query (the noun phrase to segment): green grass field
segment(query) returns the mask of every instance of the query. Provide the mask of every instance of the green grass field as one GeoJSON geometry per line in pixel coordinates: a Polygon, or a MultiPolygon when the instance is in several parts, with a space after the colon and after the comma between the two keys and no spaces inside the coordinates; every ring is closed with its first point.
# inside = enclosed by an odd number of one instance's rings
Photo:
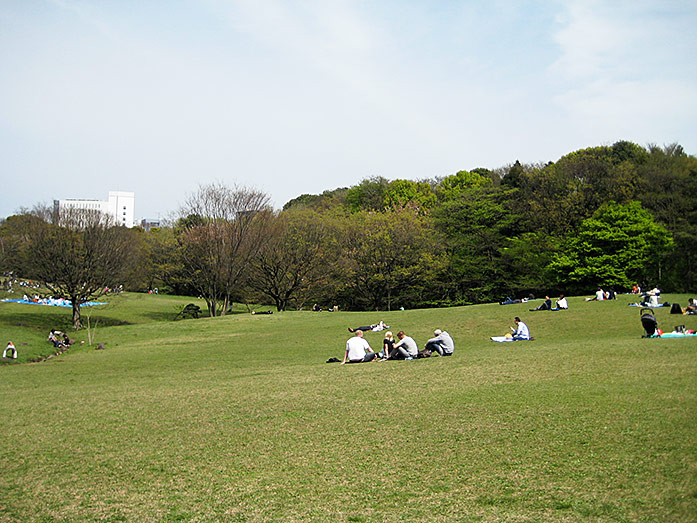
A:
{"type": "MultiPolygon", "coordinates": [[[[638,309],[627,306],[631,297],[600,303],[571,298],[569,312],[527,312],[538,303],[376,313],[287,312],[270,315],[233,314],[224,318],[171,321],[190,298],[126,294],[109,298],[110,305],[88,311],[97,342],[105,343],[106,351],[84,344],[43,363],[27,363],[52,352],[46,338],[49,328],[67,328],[71,310],[0,303],[2,344],[11,338],[20,352],[20,363],[0,365],[0,521],[132,521],[142,522],[199,521],[697,521],[697,339],[643,339],[638,309]],[[421,347],[436,327],[448,330],[456,341],[454,357],[343,366],[323,363],[330,357],[342,358],[348,327],[381,320],[412,335],[421,347]],[[488,336],[505,334],[517,314],[528,324],[536,341],[498,344],[488,336]]],[[[669,332],[678,323],[697,330],[697,316],[670,316],[667,308],[656,311],[660,326],[669,332]]],[[[365,335],[373,347],[379,347],[383,333],[365,335]]],[[[686,296],[666,295],[663,299],[686,304],[686,296]]],[[[85,330],[70,335],[87,341],[85,330]]]]}

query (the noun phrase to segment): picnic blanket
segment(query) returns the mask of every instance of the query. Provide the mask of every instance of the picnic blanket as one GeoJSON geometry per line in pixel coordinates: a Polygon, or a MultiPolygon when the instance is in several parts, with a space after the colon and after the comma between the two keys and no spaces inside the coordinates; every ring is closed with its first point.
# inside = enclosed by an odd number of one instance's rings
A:
{"type": "MultiPolygon", "coordinates": [[[[68,301],[60,302],[50,302],[46,303],[42,302],[36,302],[28,300],[20,299],[2,299],[0,301],[5,302],[19,303],[23,304],[38,305],[52,306],[65,307],[72,307],[72,303],[68,301]]],[[[106,305],[109,303],[97,302],[87,302],[82,304],[82,306],[106,305]]]]}
{"type": "Polygon", "coordinates": [[[673,333],[663,333],[665,334],[651,336],[651,338],[692,338],[697,337],[697,333],[693,334],[673,333]]]}
{"type": "Polygon", "coordinates": [[[499,342],[511,342],[515,341],[512,337],[500,336],[495,336],[490,338],[492,341],[499,342]]]}
{"type": "Polygon", "coordinates": [[[652,308],[658,308],[666,306],[670,306],[671,305],[667,303],[665,304],[660,304],[656,305],[646,304],[630,303],[629,306],[636,307],[640,307],[645,308],[643,307],[652,308]]]}

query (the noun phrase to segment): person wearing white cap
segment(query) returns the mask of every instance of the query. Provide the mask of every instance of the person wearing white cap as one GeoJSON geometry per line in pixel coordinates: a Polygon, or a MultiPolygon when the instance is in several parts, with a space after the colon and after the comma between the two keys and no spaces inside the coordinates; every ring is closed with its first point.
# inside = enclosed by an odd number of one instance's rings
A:
{"type": "Polygon", "coordinates": [[[435,337],[430,339],[426,342],[425,349],[426,353],[442,356],[452,356],[454,349],[454,341],[447,331],[443,331],[437,328],[434,332],[435,337]]]}

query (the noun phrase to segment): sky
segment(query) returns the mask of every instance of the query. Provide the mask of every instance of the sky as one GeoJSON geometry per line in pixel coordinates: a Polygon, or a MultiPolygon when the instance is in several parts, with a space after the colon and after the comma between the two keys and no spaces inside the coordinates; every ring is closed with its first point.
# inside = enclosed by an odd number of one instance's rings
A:
{"type": "Polygon", "coordinates": [[[0,0],[0,218],[22,209],[64,198],[107,199],[109,190],[135,191],[136,218],[169,218],[201,184],[216,183],[265,191],[276,209],[297,196],[354,185],[369,177],[418,180],[439,177],[480,167],[493,169],[512,164],[555,161],[573,150],[628,140],[640,145],[680,143],[688,154],[697,154],[697,3],[684,0],[543,0],[537,1],[463,0],[0,0]]]}

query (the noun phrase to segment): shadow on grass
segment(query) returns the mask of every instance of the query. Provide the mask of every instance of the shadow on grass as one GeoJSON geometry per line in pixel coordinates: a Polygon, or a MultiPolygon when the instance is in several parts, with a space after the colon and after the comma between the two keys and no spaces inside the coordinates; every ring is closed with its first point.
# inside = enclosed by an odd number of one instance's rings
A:
{"type": "MultiPolygon", "coordinates": [[[[72,312],[65,314],[59,314],[60,311],[53,311],[49,314],[43,311],[8,311],[8,313],[0,314],[0,326],[29,328],[48,331],[55,328],[66,331],[72,329],[72,312]]],[[[89,318],[91,323],[99,322],[99,326],[106,326],[129,325],[130,322],[106,316],[97,315],[93,315],[89,318]]],[[[86,323],[86,317],[83,313],[83,323],[86,323]]]]}

